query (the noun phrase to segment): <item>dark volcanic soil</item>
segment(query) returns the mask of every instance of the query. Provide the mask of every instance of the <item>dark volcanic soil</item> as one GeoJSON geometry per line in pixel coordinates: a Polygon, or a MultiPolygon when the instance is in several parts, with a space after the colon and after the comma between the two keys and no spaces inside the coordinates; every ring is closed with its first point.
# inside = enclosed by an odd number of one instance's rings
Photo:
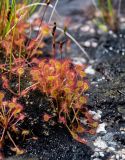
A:
{"type": "MultiPolygon", "coordinates": [[[[29,129],[32,128],[33,132],[33,136],[39,136],[38,140],[34,140],[30,139],[20,144],[22,148],[26,149],[27,152],[22,156],[6,158],[8,160],[20,160],[24,159],[26,160],[30,159],[35,160],[108,160],[112,158],[112,160],[125,160],[125,151],[123,150],[125,147],[125,32],[123,31],[116,34],[110,33],[100,35],[96,32],[92,33],[89,31],[85,32],[81,32],[81,28],[78,27],[77,30],[73,30],[72,32],[79,42],[84,46],[83,42],[90,40],[91,41],[97,42],[97,46],[95,47],[90,46],[85,48],[91,57],[95,61],[91,64],[88,63],[88,67],[90,65],[94,68],[95,74],[91,75],[88,75],[90,83],[89,100],[88,105],[91,110],[96,112],[101,111],[100,124],[105,124],[104,128],[94,136],[87,135],[86,137],[88,140],[88,145],[81,144],[72,139],[70,135],[64,126],[59,126],[57,123],[54,127],[52,121],[49,125],[45,125],[42,121],[41,116],[46,109],[50,104],[48,100],[42,95],[39,92],[31,94],[27,99],[28,103],[26,113],[27,111],[27,121],[24,127],[28,125],[29,129]],[[97,145],[96,143],[99,138],[100,140],[97,145]],[[99,144],[101,144],[102,145],[100,148],[99,144]]],[[[85,56],[81,54],[78,55],[79,50],[77,50],[74,44],[73,47],[73,56],[82,58],[85,56]]],[[[7,151],[7,156],[11,156],[11,153],[7,151]]],[[[27,101],[21,100],[22,103],[26,103],[27,101]]],[[[51,110],[49,107],[48,114],[51,110]]],[[[74,1],[70,2],[73,3],[74,1]]]]}

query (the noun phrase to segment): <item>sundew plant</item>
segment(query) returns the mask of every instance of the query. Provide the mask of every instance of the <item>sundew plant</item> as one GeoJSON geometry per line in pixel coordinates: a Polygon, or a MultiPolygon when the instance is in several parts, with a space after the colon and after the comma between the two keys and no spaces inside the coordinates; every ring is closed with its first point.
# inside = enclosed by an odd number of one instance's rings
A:
{"type": "MultiPolygon", "coordinates": [[[[93,118],[89,112],[87,106],[87,98],[86,94],[89,89],[89,84],[85,70],[86,66],[73,64],[72,60],[70,59],[63,58],[63,47],[66,42],[64,41],[57,41],[56,36],[60,33],[70,38],[81,50],[88,61],[90,58],[83,48],[67,31],[66,27],[62,28],[58,27],[56,23],[52,24],[51,21],[53,14],[56,10],[57,1],[56,0],[54,7],[49,0],[41,3],[39,0],[25,0],[17,2],[16,0],[8,1],[10,0],[1,0],[0,3],[0,143],[1,159],[3,159],[2,149],[6,146],[5,142],[8,140],[11,144],[10,149],[18,154],[24,153],[24,150],[22,149],[16,144],[14,135],[19,136],[25,133],[20,124],[25,123],[26,113],[25,115],[26,106],[21,104],[21,98],[24,98],[29,95],[29,92],[33,92],[34,90],[38,90],[48,98],[54,105],[54,111],[55,115],[53,118],[53,113],[49,114],[45,113],[42,118],[46,124],[51,119],[55,118],[57,123],[64,126],[69,132],[74,139],[82,143],[88,143],[81,135],[85,133],[95,134],[98,123],[93,118]],[[52,50],[49,59],[45,55],[43,59],[44,53],[42,49],[43,47],[49,45],[44,40],[44,38],[51,38],[52,42],[51,46],[52,50]],[[34,19],[30,19],[38,7],[36,6],[40,6],[40,9],[43,10],[43,15],[34,19]],[[46,11],[49,6],[52,10],[49,21],[47,22],[43,19],[46,11]],[[35,28],[38,28],[36,36],[32,36],[35,28]],[[85,118],[86,124],[81,124],[81,118],[85,118]],[[57,60],[57,54],[60,54],[59,58],[57,60]]],[[[25,132],[29,134],[29,131],[25,132]]]]}

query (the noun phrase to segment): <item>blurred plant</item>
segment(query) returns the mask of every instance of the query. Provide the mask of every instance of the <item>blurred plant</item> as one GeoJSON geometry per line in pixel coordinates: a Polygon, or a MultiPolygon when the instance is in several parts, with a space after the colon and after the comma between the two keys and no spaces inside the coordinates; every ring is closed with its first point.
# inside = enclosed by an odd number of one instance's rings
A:
{"type": "Polygon", "coordinates": [[[21,11],[21,8],[26,7],[24,6],[28,5],[28,0],[21,4],[18,3],[14,0],[10,3],[10,1],[8,0],[5,1],[1,1],[0,4],[0,48],[4,50],[5,55],[5,59],[6,59],[4,63],[8,63],[9,60],[9,67],[11,71],[12,64],[16,58],[20,58],[18,59],[24,58],[25,60],[30,57],[37,53],[40,54],[40,51],[37,52],[38,47],[44,46],[43,39],[44,36],[46,36],[45,31],[47,27],[47,24],[45,28],[45,26],[39,18],[39,20],[42,25],[41,26],[40,31],[37,37],[32,39],[30,38],[32,37],[28,37],[28,34],[31,35],[31,33],[30,33],[36,25],[38,26],[35,19],[32,23],[33,24],[28,23],[27,21],[29,14],[33,12],[32,9],[35,10],[36,5],[25,9],[25,13],[23,9],[21,11]],[[28,33],[27,35],[26,30],[28,33]],[[33,53],[32,51],[33,49],[33,53]]]}
{"type": "MultiPolygon", "coordinates": [[[[78,65],[73,65],[71,61],[67,59],[68,60],[60,60],[52,59],[48,60],[44,59],[45,60],[37,60],[37,66],[32,69],[30,73],[31,73],[33,81],[38,83],[37,86],[41,91],[43,93],[52,98],[53,103],[55,104],[55,108],[56,116],[58,117],[58,121],[66,126],[73,137],[75,139],[80,142],[85,143],[87,141],[81,138],[80,138],[79,134],[82,133],[90,133],[94,134],[95,132],[95,128],[97,127],[98,123],[94,121],[92,117],[89,113],[86,106],[87,100],[87,98],[84,93],[88,90],[89,86],[87,80],[85,80],[86,75],[84,71],[83,72],[84,66],[78,65]],[[81,122],[81,118],[84,118],[86,122],[85,127],[81,122]]],[[[49,115],[45,113],[44,118],[43,116],[44,121],[49,121],[53,116],[49,115]]]]}
{"type": "Polygon", "coordinates": [[[118,20],[116,12],[114,7],[113,6],[113,1],[111,0],[106,0],[108,1],[102,0],[98,0],[98,5],[102,13],[104,20],[104,21],[108,27],[114,31],[116,31],[118,26],[118,20]]]}
{"type": "Polygon", "coordinates": [[[102,20],[103,20],[102,23],[98,20],[97,19],[97,24],[99,27],[101,29],[105,31],[107,31],[106,27],[107,27],[112,30],[115,31],[117,31],[119,26],[117,25],[119,24],[118,21],[118,15],[116,10],[113,5],[113,0],[97,0],[97,3],[93,0],[92,1],[98,12],[99,11],[100,11],[102,20]]]}
{"type": "Polygon", "coordinates": [[[4,93],[0,91],[0,148],[2,148],[4,144],[4,140],[7,139],[9,139],[12,143],[14,147],[10,148],[18,154],[22,154],[24,151],[19,148],[15,143],[11,135],[14,131],[14,133],[18,133],[19,131],[18,126],[20,122],[24,120],[25,117],[23,111],[22,113],[23,109],[23,106],[18,103],[17,104],[16,98],[14,98],[10,101],[5,101],[4,98],[5,97],[4,93]]]}

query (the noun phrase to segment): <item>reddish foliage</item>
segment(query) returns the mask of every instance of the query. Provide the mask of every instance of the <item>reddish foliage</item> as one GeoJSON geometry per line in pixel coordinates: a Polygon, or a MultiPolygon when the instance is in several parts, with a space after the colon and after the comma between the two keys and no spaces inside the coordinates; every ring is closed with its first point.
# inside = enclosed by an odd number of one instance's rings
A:
{"type": "Polygon", "coordinates": [[[0,137],[0,146],[2,146],[4,141],[5,135],[7,139],[7,137],[8,137],[15,147],[16,149],[16,153],[18,149],[18,153],[20,150],[15,144],[10,134],[10,130],[11,132],[15,132],[18,133],[18,124],[22,121],[24,120],[25,116],[23,112],[23,106],[18,103],[17,104],[16,98],[14,98],[10,101],[5,101],[4,98],[4,93],[0,91],[0,125],[1,123],[0,128],[1,132],[2,130],[0,137]]]}
{"type": "MultiPolygon", "coordinates": [[[[84,93],[88,90],[89,86],[87,81],[85,77],[86,77],[84,70],[85,67],[80,65],[73,65],[71,61],[67,59],[68,60],[61,60],[51,59],[47,60],[45,59],[40,61],[35,59],[36,60],[33,61],[37,63],[36,67],[32,68],[30,73],[31,73],[33,81],[38,83],[37,87],[43,92],[45,93],[52,98],[56,100],[58,105],[56,106],[55,107],[57,111],[57,115],[59,118],[59,122],[62,123],[67,126],[67,127],[70,131],[73,137],[78,141],[83,143],[86,141],[79,138],[78,134],[81,133],[86,132],[90,133],[92,132],[93,133],[91,129],[95,130],[96,126],[92,125],[95,122],[92,117],[87,110],[86,106],[85,105],[87,102],[87,98],[84,93]],[[89,130],[85,129],[85,126],[84,129],[82,123],[81,125],[80,117],[84,117],[85,118],[87,123],[90,128],[89,130]]],[[[48,116],[48,115],[46,119],[44,116],[45,121],[47,121],[52,117],[48,116]]]]}

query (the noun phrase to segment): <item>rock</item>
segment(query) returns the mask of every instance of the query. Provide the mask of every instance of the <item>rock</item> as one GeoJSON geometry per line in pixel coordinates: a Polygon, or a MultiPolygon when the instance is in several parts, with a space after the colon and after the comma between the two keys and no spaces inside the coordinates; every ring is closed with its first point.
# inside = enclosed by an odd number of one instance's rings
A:
{"type": "Polygon", "coordinates": [[[85,69],[85,73],[92,75],[96,74],[95,73],[95,70],[91,67],[93,66],[89,66],[85,69]]]}
{"type": "Polygon", "coordinates": [[[106,133],[107,131],[105,129],[106,123],[101,123],[100,125],[99,123],[98,129],[97,127],[96,133],[100,133],[101,132],[106,133]]]}
{"type": "Polygon", "coordinates": [[[105,149],[108,147],[105,141],[102,140],[101,137],[97,137],[97,138],[93,144],[97,147],[104,150],[105,149]]]}

